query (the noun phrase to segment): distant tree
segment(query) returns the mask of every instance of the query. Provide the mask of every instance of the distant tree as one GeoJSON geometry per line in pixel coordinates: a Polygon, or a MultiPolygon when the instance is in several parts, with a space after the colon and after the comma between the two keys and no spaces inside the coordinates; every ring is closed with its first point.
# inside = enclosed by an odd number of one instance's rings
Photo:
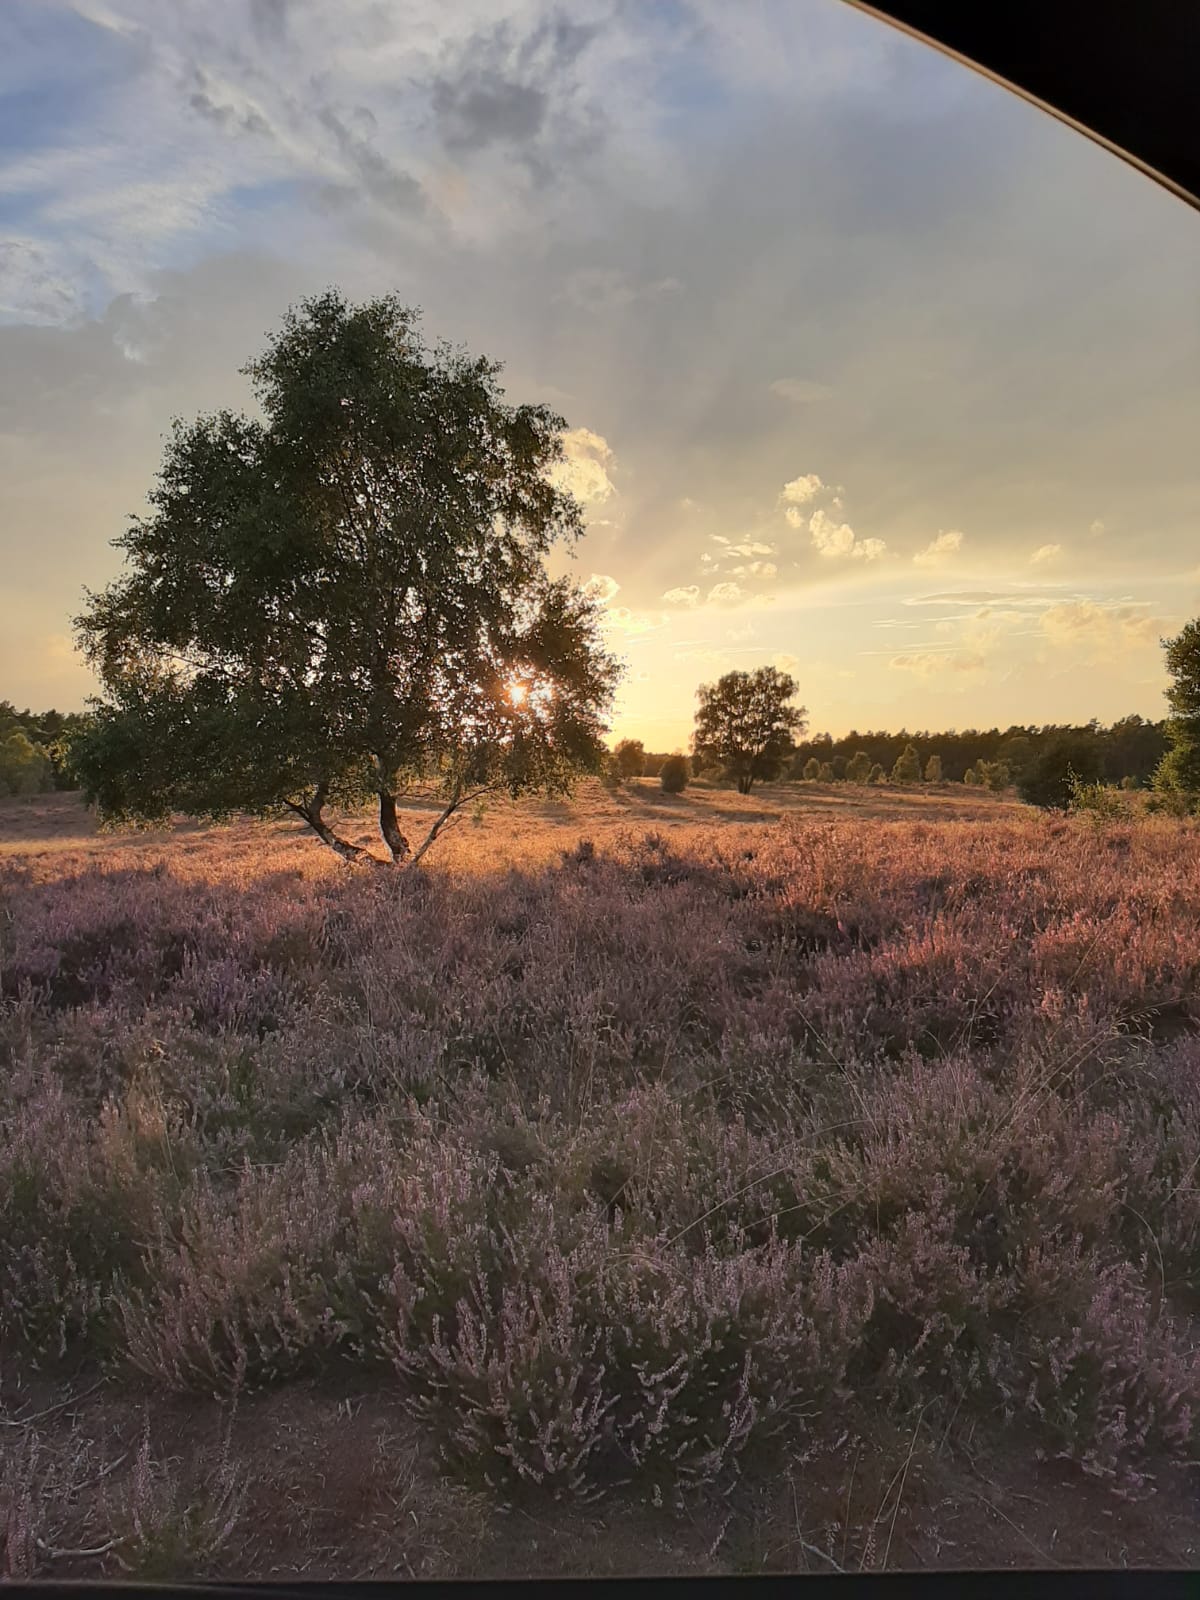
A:
{"type": "Polygon", "coordinates": [[[1166,729],[1169,745],[1154,774],[1154,789],[1185,799],[1190,807],[1200,802],[1200,618],[1188,623],[1177,636],[1164,642],[1167,669],[1172,681],[1166,695],[1171,712],[1166,729]]]}
{"type": "Polygon", "coordinates": [[[847,762],[846,771],[846,776],[849,781],[859,784],[865,784],[870,781],[872,766],[871,758],[867,752],[860,750],[847,762]]]}
{"type": "Polygon", "coordinates": [[[331,290],[289,312],[262,357],[246,368],[261,406],[262,421],[224,412],[174,427],[147,518],[136,518],[122,540],[128,571],[90,602],[77,627],[107,692],[93,727],[71,746],[89,798],[110,819],[153,821],[177,810],[206,818],[289,809],[347,861],[369,853],[337,836],[323,815],[326,805],[377,800],[380,832],[393,862],[417,861],[452,817],[483,793],[563,792],[578,772],[602,767],[604,721],[619,670],[600,644],[597,602],[566,580],[550,580],[543,558],[582,531],[582,509],[554,480],[565,422],[544,406],[505,404],[495,363],[420,343],[414,313],[389,296],[355,307],[331,290]],[[400,828],[396,797],[412,785],[439,790],[443,807],[416,850],[400,828]]]}
{"type": "Polygon", "coordinates": [[[803,778],[808,781],[816,781],[820,778],[821,764],[815,757],[810,757],[804,765],[803,770],[803,778]]]}
{"type": "Polygon", "coordinates": [[[924,775],[924,782],[931,784],[939,784],[943,781],[942,764],[940,756],[932,753],[927,760],[924,775]]]}
{"type": "Polygon", "coordinates": [[[998,761],[994,762],[980,761],[975,768],[977,783],[993,792],[1001,792],[1008,787],[1011,781],[1011,775],[1006,764],[998,761]]]}
{"type": "Polygon", "coordinates": [[[893,782],[902,783],[912,783],[920,781],[921,773],[919,757],[915,748],[911,743],[906,745],[901,755],[897,757],[892,769],[891,776],[893,782]]]}
{"type": "Polygon", "coordinates": [[[1023,734],[1017,734],[1002,740],[996,751],[996,758],[1007,766],[1014,781],[1018,781],[1033,761],[1035,756],[1034,744],[1028,736],[1023,734]]]}
{"type": "Polygon", "coordinates": [[[847,774],[847,760],[845,756],[839,755],[833,758],[830,764],[834,781],[844,781],[847,774]]]}
{"type": "Polygon", "coordinates": [[[1121,779],[1120,788],[1124,791],[1128,792],[1137,790],[1140,786],[1138,780],[1134,777],[1130,775],[1126,775],[1121,779]]]}
{"type": "Polygon", "coordinates": [[[736,782],[739,793],[748,794],[756,781],[772,781],[783,772],[792,753],[794,736],[804,729],[806,711],[790,704],[798,689],[794,679],[772,666],[764,666],[752,672],[736,671],[724,675],[715,685],[702,685],[697,692],[699,702],[693,748],[720,764],[736,782]]]}
{"type": "Polygon", "coordinates": [[[646,754],[642,740],[622,739],[617,744],[613,753],[617,771],[622,780],[643,775],[646,769],[646,754]]]}
{"type": "Polygon", "coordinates": [[[1082,730],[1060,736],[1040,752],[1018,780],[1017,787],[1020,798],[1028,803],[1047,809],[1068,809],[1072,796],[1072,779],[1093,783],[1101,778],[1101,763],[1095,739],[1082,730]]]}
{"type": "Polygon", "coordinates": [[[51,787],[51,767],[45,752],[18,727],[0,738],[0,793],[12,796],[35,794],[51,787]]]}
{"type": "Polygon", "coordinates": [[[707,767],[707,763],[705,755],[701,752],[694,752],[691,757],[691,773],[694,778],[702,776],[707,767]]]}
{"type": "Polygon", "coordinates": [[[869,783],[873,785],[878,785],[883,784],[886,780],[886,775],[883,766],[876,762],[872,767],[869,776],[869,783]]]}
{"type": "Polygon", "coordinates": [[[835,781],[834,769],[830,762],[823,762],[819,764],[818,777],[822,783],[830,783],[835,781]]]}
{"type": "Polygon", "coordinates": [[[689,777],[689,766],[688,759],[683,753],[673,753],[665,758],[660,771],[660,781],[662,789],[669,794],[680,794],[686,789],[689,777]]]}
{"type": "Polygon", "coordinates": [[[973,787],[981,785],[982,781],[975,767],[970,765],[966,770],[963,777],[963,784],[973,787]]]}

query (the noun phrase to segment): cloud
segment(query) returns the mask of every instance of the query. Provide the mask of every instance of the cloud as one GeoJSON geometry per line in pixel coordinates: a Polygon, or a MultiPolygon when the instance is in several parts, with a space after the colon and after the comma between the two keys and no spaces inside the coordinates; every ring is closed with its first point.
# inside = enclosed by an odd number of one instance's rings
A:
{"type": "Polygon", "coordinates": [[[671,588],[663,593],[662,598],[669,603],[692,607],[698,604],[700,599],[700,591],[698,585],[688,585],[671,588]]]}
{"type": "Polygon", "coordinates": [[[772,656],[772,664],[781,671],[790,675],[794,674],[800,664],[799,658],[792,654],[784,652],[772,656]]]}
{"type": "Polygon", "coordinates": [[[1106,530],[1105,523],[1099,519],[1094,519],[1089,526],[1089,533],[1094,537],[1103,535],[1106,530]]]}
{"type": "Polygon", "coordinates": [[[614,463],[614,454],[606,439],[592,431],[582,427],[566,432],[562,437],[564,460],[552,467],[550,475],[557,486],[568,491],[585,507],[605,502],[617,491],[607,473],[614,463]]]}
{"type": "Polygon", "coordinates": [[[82,308],[80,292],[72,276],[54,249],[33,239],[12,236],[0,241],[0,319],[44,326],[68,323],[78,316],[82,308]]]}
{"type": "Polygon", "coordinates": [[[774,563],[757,561],[737,566],[727,569],[734,576],[755,575],[765,577],[774,577],[777,573],[777,567],[774,563]]]}
{"type": "Polygon", "coordinates": [[[819,509],[812,514],[809,525],[813,546],[826,558],[850,557],[869,561],[877,559],[887,551],[885,542],[877,538],[859,539],[848,524],[835,522],[819,509]]]}
{"type": "Polygon", "coordinates": [[[723,581],[713,586],[708,593],[708,601],[716,603],[734,602],[742,597],[742,590],[739,584],[729,581],[723,581]]]}
{"type": "Polygon", "coordinates": [[[914,555],[913,564],[922,567],[936,567],[942,565],[962,547],[964,537],[961,531],[955,530],[942,531],[923,549],[914,555]]]}
{"type": "Polygon", "coordinates": [[[745,558],[774,555],[777,548],[774,544],[757,541],[748,541],[734,542],[725,536],[717,534],[709,535],[711,541],[723,547],[723,554],[745,558]]]}
{"type": "Polygon", "coordinates": [[[1144,607],[1128,603],[1100,603],[1084,598],[1052,605],[1041,617],[1041,627],[1047,638],[1058,647],[1080,646],[1106,657],[1116,650],[1129,650],[1157,644],[1164,625],[1162,619],[1147,613],[1144,607]]]}
{"type": "Polygon", "coordinates": [[[582,586],[584,592],[604,604],[612,600],[619,591],[620,587],[619,583],[609,575],[592,573],[582,586]]]}
{"type": "Polygon", "coordinates": [[[1057,559],[1062,553],[1063,548],[1061,544],[1055,543],[1047,543],[1037,548],[1029,558],[1030,564],[1039,565],[1050,563],[1057,559]]]}
{"type": "Polygon", "coordinates": [[[609,607],[605,613],[605,620],[607,624],[628,635],[634,636],[657,630],[666,625],[669,619],[666,615],[659,613],[636,612],[625,606],[609,607]]]}
{"type": "Polygon", "coordinates": [[[805,405],[814,403],[828,397],[833,391],[829,385],[803,378],[782,378],[772,382],[769,386],[771,392],[782,399],[796,405],[805,405]]]}
{"type": "Polygon", "coordinates": [[[817,474],[799,475],[785,484],[781,493],[781,498],[784,503],[790,505],[805,505],[811,502],[825,486],[817,474]]]}
{"type": "Polygon", "coordinates": [[[610,313],[624,308],[640,300],[650,299],[681,290],[680,279],[669,276],[640,284],[619,270],[604,268],[583,268],[570,275],[563,291],[563,298],[584,310],[596,314],[610,313]]]}
{"type": "Polygon", "coordinates": [[[959,674],[977,672],[985,666],[985,657],[981,652],[973,650],[949,650],[945,651],[917,651],[896,655],[889,660],[890,670],[909,672],[922,679],[932,678],[947,672],[959,674]]]}

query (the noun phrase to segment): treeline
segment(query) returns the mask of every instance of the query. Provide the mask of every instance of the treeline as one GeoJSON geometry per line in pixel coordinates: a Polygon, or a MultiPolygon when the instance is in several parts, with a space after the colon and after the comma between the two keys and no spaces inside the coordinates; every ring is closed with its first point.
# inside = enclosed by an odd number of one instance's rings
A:
{"type": "Polygon", "coordinates": [[[19,711],[10,701],[0,701],[0,796],[23,795],[75,787],[67,766],[67,748],[71,737],[86,725],[89,719],[84,713],[61,713],[54,709],[45,712],[19,711]]]}
{"type": "Polygon", "coordinates": [[[1166,721],[1152,722],[1133,714],[1106,726],[1094,719],[1086,725],[1013,725],[1005,729],[896,732],[853,730],[839,739],[823,733],[797,742],[788,776],[800,779],[809,760],[830,766],[835,780],[845,780],[848,766],[860,752],[889,775],[910,744],[916,750],[923,774],[932,755],[940,759],[942,781],[962,782],[970,769],[977,772],[981,763],[1005,766],[1015,781],[1053,747],[1068,739],[1075,750],[1090,752],[1089,766],[1104,782],[1119,784],[1126,778],[1138,786],[1148,786],[1169,744],[1166,721]]]}

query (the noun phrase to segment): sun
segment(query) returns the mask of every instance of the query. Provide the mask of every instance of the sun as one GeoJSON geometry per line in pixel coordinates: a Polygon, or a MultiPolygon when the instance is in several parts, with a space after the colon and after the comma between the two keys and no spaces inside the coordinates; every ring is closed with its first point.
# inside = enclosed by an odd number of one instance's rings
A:
{"type": "Polygon", "coordinates": [[[507,687],[507,693],[511,703],[515,707],[519,707],[526,701],[529,692],[528,687],[524,682],[515,679],[510,681],[507,687]]]}

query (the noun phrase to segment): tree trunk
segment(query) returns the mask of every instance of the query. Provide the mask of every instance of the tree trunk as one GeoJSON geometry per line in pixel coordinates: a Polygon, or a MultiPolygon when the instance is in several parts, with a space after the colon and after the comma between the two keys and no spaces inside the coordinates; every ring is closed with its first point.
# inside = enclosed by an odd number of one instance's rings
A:
{"type": "Polygon", "coordinates": [[[410,843],[399,827],[395,797],[390,791],[379,789],[379,825],[381,834],[394,862],[400,863],[406,860],[410,854],[410,843]]]}
{"type": "Polygon", "coordinates": [[[319,789],[317,795],[311,802],[299,804],[287,800],[286,805],[303,819],[322,841],[346,862],[352,864],[364,861],[378,864],[370,852],[341,838],[323,819],[323,796],[319,789]]]}

